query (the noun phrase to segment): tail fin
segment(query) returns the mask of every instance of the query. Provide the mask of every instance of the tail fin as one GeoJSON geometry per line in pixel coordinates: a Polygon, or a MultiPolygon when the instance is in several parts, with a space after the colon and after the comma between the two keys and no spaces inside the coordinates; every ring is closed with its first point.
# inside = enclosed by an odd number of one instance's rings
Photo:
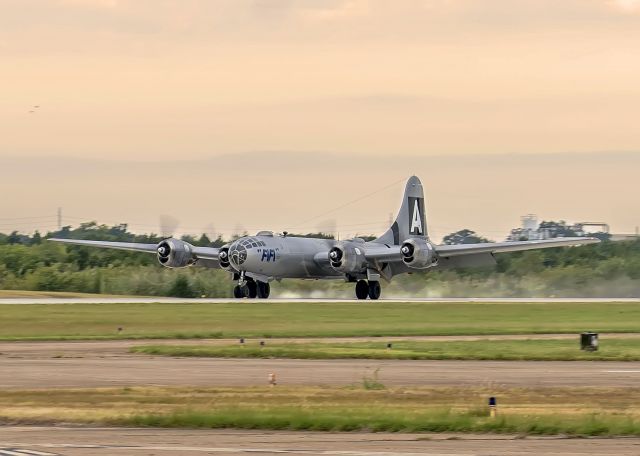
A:
{"type": "Polygon", "coordinates": [[[373,242],[383,243],[390,245],[399,245],[405,240],[409,238],[428,238],[425,214],[425,207],[423,189],[420,179],[416,176],[412,176],[407,181],[400,209],[397,217],[391,228],[373,242]]]}

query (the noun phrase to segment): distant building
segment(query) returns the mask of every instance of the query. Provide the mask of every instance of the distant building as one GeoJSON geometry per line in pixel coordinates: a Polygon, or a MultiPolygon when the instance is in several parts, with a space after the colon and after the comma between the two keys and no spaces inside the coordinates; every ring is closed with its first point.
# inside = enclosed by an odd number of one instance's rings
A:
{"type": "Polygon", "coordinates": [[[587,235],[599,237],[604,240],[612,238],[609,232],[609,225],[603,222],[578,222],[571,225],[562,220],[558,222],[548,221],[538,222],[537,215],[533,214],[528,214],[521,217],[522,226],[519,228],[512,229],[506,241],[537,240],[541,240],[562,237],[586,236],[587,235]],[[584,228],[588,226],[602,228],[597,232],[587,232],[584,228]]]}
{"type": "Polygon", "coordinates": [[[541,231],[540,232],[536,214],[528,214],[521,217],[522,227],[512,229],[506,241],[532,240],[547,239],[549,234],[541,231]]]}

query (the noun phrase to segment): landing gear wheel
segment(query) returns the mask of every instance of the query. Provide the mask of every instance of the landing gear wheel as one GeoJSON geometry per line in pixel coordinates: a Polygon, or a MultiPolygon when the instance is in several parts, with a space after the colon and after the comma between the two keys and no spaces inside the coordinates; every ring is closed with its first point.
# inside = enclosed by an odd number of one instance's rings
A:
{"type": "Polygon", "coordinates": [[[252,299],[256,297],[258,293],[257,289],[257,285],[255,281],[251,280],[252,281],[248,281],[246,286],[248,290],[247,297],[252,299]]]}
{"type": "Polygon", "coordinates": [[[369,293],[369,285],[366,280],[359,280],[356,284],[355,290],[356,292],[356,297],[361,300],[366,299],[369,293]]]}
{"type": "Polygon", "coordinates": [[[234,298],[239,299],[244,297],[243,292],[240,286],[238,285],[236,285],[233,290],[233,292],[234,298]]]}
{"type": "Polygon", "coordinates": [[[246,284],[240,287],[242,298],[248,298],[249,296],[249,288],[246,284]]]}
{"type": "Polygon", "coordinates": [[[377,281],[370,281],[369,284],[368,295],[371,300],[376,300],[380,297],[381,293],[381,287],[379,282],[377,281]]]}
{"type": "Polygon", "coordinates": [[[265,299],[269,297],[270,291],[270,284],[265,282],[262,282],[258,281],[257,284],[257,297],[263,299],[265,299]]]}

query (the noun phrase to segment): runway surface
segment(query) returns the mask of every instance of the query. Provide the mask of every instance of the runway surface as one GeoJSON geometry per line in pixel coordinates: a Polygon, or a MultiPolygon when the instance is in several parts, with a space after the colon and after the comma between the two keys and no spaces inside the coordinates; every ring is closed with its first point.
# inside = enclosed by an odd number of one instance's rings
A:
{"type": "MultiPolygon", "coordinates": [[[[111,304],[120,303],[207,303],[211,304],[228,303],[236,303],[240,301],[234,299],[202,298],[190,299],[154,297],[125,297],[121,298],[105,297],[96,297],[94,298],[0,298],[0,304],[111,304]]],[[[412,298],[399,297],[381,299],[376,302],[401,302],[434,303],[460,302],[465,303],[549,303],[608,303],[617,302],[640,303],[640,298],[412,298]]],[[[344,303],[363,302],[354,298],[348,299],[313,298],[299,297],[297,298],[270,298],[264,302],[279,303],[297,302],[318,303],[344,303]]]]}
{"type": "Polygon", "coordinates": [[[358,433],[270,432],[252,431],[113,428],[37,427],[20,427],[6,426],[0,428],[0,455],[20,456],[27,455],[51,456],[58,455],[71,456],[100,455],[111,456],[142,455],[257,454],[339,455],[346,456],[411,456],[415,455],[438,456],[496,456],[517,455],[522,456],[555,455],[576,456],[613,455],[630,456],[640,454],[640,438],[606,439],[518,438],[514,436],[484,435],[358,433]]]}
{"type": "MultiPolygon", "coordinates": [[[[148,343],[231,343],[227,340],[196,341],[174,340],[118,340],[110,341],[0,342],[0,388],[11,389],[128,386],[241,386],[266,385],[269,371],[277,373],[280,385],[340,385],[359,384],[364,376],[379,368],[379,380],[389,386],[431,385],[436,386],[584,386],[631,387],[640,385],[640,362],[562,362],[343,360],[225,359],[152,357],[127,353],[130,346],[148,343]]],[[[0,426],[0,456],[170,455],[225,454],[265,454],[395,456],[425,455],[438,456],[515,456],[552,455],[587,456],[613,454],[627,456],[640,454],[640,438],[600,439],[528,438],[494,435],[327,433],[218,430],[158,429],[46,426],[0,426]]],[[[530,335],[490,336],[490,338],[511,338],[534,337],[530,335]]],[[[577,337],[573,335],[556,334],[536,337],[577,337]]],[[[442,339],[441,336],[410,339],[442,339]]],[[[445,337],[449,340],[475,336],[445,337]]]]}
{"type": "MultiPolygon", "coordinates": [[[[158,357],[128,353],[128,346],[143,344],[150,341],[88,341],[84,342],[0,342],[0,388],[39,388],[129,386],[138,385],[177,386],[182,385],[205,386],[243,386],[266,385],[269,372],[275,372],[281,385],[347,385],[362,382],[362,377],[379,368],[379,380],[390,386],[431,385],[485,385],[490,383],[508,386],[638,386],[640,382],[640,362],[483,361],[359,360],[234,359],[158,357]]],[[[159,343],[200,344],[204,341],[165,341],[159,343]]]]}

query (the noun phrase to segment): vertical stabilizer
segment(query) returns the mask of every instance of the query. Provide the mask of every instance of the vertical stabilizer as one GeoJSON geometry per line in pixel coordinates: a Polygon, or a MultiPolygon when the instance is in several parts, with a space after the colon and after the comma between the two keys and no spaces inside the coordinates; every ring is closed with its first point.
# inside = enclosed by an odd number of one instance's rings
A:
{"type": "Polygon", "coordinates": [[[428,238],[425,213],[425,207],[423,189],[420,179],[416,176],[412,176],[407,181],[400,209],[396,219],[390,228],[381,236],[374,241],[375,242],[391,245],[399,245],[405,240],[411,238],[428,238]]]}

